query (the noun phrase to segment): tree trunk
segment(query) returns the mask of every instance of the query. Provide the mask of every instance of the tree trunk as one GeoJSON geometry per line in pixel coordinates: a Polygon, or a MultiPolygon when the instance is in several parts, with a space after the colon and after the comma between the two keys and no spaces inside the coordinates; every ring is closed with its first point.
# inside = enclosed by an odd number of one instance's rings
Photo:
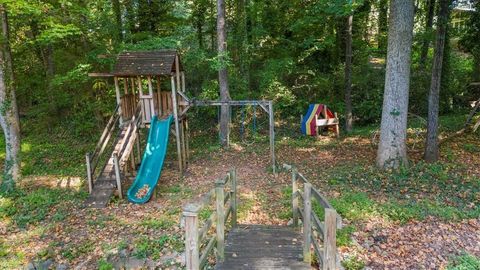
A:
{"type": "Polygon", "coordinates": [[[377,153],[377,165],[382,168],[397,168],[402,165],[407,165],[406,137],[407,125],[408,102],[410,79],[411,49],[412,45],[414,14],[414,9],[413,0],[390,0],[389,29],[387,53],[387,61],[383,104],[380,133],[380,140],[377,153]]]}
{"type": "Polygon", "coordinates": [[[118,40],[121,41],[123,40],[123,31],[121,13],[121,8],[119,0],[112,0],[112,6],[115,17],[116,27],[118,40]]]}
{"type": "Polygon", "coordinates": [[[378,27],[378,36],[377,40],[378,44],[378,49],[382,50],[383,51],[385,50],[387,45],[386,42],[386,37],[388,29],[388,0],[379,0],[379,6],[378,27]]]}
{"type": "Polygon", "coordinates": [[[7,192],[13,190],[16,182],[20,176],[20,162],[19,158],[20,150],[20,127],[15,92],[14,78],[11,52],[9,42],[9,30],[7,12],[5,5],[1,4],[0,7],[0,13],[2,28],[2,41],[0,47],[0,102],[2,109],[0,115],[0,124],[4,133],[6,145],[6,154],[3,181],[0,189],[7,192]]]}
{"type": "Polygon", "coordinates": [[[439,103],[440,90],[441,86],[442,68],[444,56],[445,40],[449,14],[449,8],[450,0],[440,0],[440,4],[439,11],[435,50],[433,62],[431,82],[430,91],[428,101],[428,111],[427,134],[424,158],[427,162],[433,162],[437,161],[439,157],[438,138],[438,125],[439,103]]]}
{"type": "Polygon", "coordinates": [[[428,55],[428,51],[430,43],[430,39],[429,35],[432,30],[433,21],[435,6],[435,0],[428,0],[427,7],[428,11],[427,9],[425,28],[425,34],[421,49],[420,55],[420,59],[419,61],[421,70],[425,69],[426,60],[428,55]]]}
{"type": "MultiPolygon", "coordinates": [[[[221,64],[219,71],[219,76],[220,98],[221,101],[227,101],[230,99],[229,95],[228,84],[227,57],[226,58],[227,51],[226,30],[225,7],[225,0],[217,0],[217,35],[218,57],[221,64]]],[[[229,105],[221,105],[220,126],[220,142],[223,147],[228,147],[229,139],[229,105]]]]}
{"type": "Polygon", "coordinates": [[[345,107],[346,129],[347,134],[352,131],[353,120],[352,109],[351,93],[352,85],[352,33],[353,13],[347,17],[346,37],[345,68],[345,107]]]}

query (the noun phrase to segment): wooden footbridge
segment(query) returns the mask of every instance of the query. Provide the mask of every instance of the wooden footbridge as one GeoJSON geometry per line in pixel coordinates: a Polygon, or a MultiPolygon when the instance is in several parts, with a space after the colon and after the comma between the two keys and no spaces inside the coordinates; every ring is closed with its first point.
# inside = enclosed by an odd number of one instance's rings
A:
{"type": "Polygon", "coordinates": [[[198,203],[191,203],[184,207],[183,217],[185,232],[186,267],[188,270],[209,269],[227,270],[246,269],[299,269],[341,269],[336,248],[336,230],[341,228],[342,220],[329,203],[307,180],[303,175],[289,165],[283,166],[292,172],[292,202],[293,226],[272,226],[252,224],[237,224],[237,180],[235,170],[230,171],[225,178],[215,181],[215,188],[204,195],[198,203]],[[312,212],[312,206],[317,210],[312,212]]]}

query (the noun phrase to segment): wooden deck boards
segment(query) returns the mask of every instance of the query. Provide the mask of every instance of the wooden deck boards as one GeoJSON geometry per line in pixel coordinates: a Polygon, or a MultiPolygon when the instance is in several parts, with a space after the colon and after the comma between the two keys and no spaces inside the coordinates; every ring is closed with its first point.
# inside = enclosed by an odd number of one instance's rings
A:
{"type": "Polygon", "coordinates": [[[303,261],[302,235],[289,227],[281,226],[249,225],[239,225],[229,232],[226,240],[225,255],[225,261],[216,265],[215,269],[219,270],[252,269],[260,269],[264,270],[273,269],[295,269],[302,270],[311,269],[311,266],[303,261]]]}

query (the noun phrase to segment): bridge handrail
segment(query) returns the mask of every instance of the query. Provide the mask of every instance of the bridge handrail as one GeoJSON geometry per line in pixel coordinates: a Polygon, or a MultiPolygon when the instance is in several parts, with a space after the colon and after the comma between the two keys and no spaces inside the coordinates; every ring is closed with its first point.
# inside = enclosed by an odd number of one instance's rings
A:
{"type": "Polygon", "coordinates": [[[190,203],[185,206],[183,212],[183,219],[185,223],[185,244],[186,270],[196,270],[203,269],[207,262],[209,256],[216,246],[216,256],[217,262],[223,261],[225,256],[224,252],[225,248],[225,225],[230,218],[232,227],[236,225],[237,221],[237,212],[236,191],[237,187],[236,170],[233,169],[228,172],[226,176],[220,179],[215,182],[215,187],[203,195],[198,203],[190,203]],[[212,206],[211,202],[215,197],[215,209],[204,222],[200,226],[200,216],[202,211],[212,206]],[[209,233],[215,223],[215,234],[209,236],[209,233]],[[228,187],[229,191],[225,191],[226,187],[228,187]]]}
{"type": "Polygon", "coordinates": [[[298,226],[300,218],[302,220],[303,226],[303,234],[304,242],[303,253],[304,261],[311,262],[311,246],[313,246],[313,250],[319,262],[321,269],[337,269],[337,265],[338,257],[336,245],[336,230],[342,228],[342,219],[324,196],[316,189],[312,185],[294,166],[287,164],[283,164],[284,169],[291,171],[292,183],[292,202],[293,226],[298,226]],[[312,201],[316,202],[321,206],[324,213],[323,223],[315,211],[312,211],[312,201]],[[298,185],[303,183],[303,191],[298,185]],[[300,197],[302,204],[300,205],[300,197]]]}

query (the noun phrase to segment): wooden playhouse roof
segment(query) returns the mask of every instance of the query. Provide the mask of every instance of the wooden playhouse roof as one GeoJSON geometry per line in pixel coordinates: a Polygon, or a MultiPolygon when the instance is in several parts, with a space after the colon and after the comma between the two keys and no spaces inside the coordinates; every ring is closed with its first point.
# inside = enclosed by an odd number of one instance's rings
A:
{"type": "MultiPolygon", "coordinates": [[[[175,61],[175,57],[177,54],[176,50],[158,50],[154,51],[148,51],[124,52],[119,54],[112,73],[115,76],[137,76],[142,75],[147,76],[170,75],[171,73],[176,71],[175,61]]],[[[183,70],[181,62],[179,71],[183,70]]]]}

